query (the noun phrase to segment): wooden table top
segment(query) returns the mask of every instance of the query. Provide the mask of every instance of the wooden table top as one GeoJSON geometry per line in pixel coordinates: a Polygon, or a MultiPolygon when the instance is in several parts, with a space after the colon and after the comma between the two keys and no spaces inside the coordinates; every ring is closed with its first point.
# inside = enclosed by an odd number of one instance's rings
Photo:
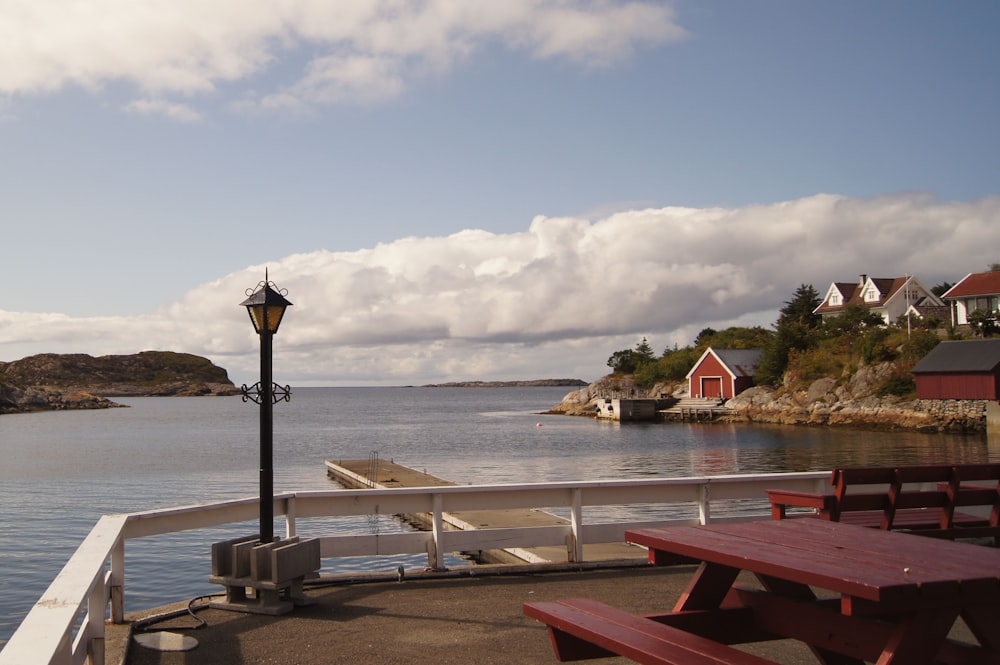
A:
{"type": "Polygon", "coordinates": [[[963,605],[972,602],[1000,603],[1000,549],[814,519],[778,520],[628,531],[625,536],[629,541],[649,548],[821,588],[856,598],[894,606],[945,604],[963,605]]]}

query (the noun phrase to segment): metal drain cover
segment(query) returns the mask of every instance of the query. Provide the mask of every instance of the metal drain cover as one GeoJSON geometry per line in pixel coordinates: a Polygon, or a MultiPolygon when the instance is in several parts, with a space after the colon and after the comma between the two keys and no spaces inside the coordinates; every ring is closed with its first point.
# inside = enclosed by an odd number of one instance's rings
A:
{"type": "Polygon", "coordinates": [[[137,634],[133,636],[134,640],[143,647],[153,650],[165,652],[169,652],[190,651],[198,646],[198,642],[195,638],[177,633],[162,631],[157,632],[137,634]]]}

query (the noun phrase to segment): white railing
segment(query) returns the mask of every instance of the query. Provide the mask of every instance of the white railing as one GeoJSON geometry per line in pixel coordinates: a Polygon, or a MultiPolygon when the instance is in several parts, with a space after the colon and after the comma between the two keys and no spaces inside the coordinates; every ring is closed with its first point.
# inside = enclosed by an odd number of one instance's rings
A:
{"type": "MultiPolygon", "coordinates": [[[[765,490],[772,488],[819,492],[828,487],[829,472],[812,472],[683,478],[529,484],[347,490],[287,493],[275,496],[274,515],[285,515],[287,536],[306,535],[320,538],[322,557],[427,553],[429,567],[443,569],[444,553],[496,549],[565,546],[569,562],[583,562],[583,544],[623,542],[626,529],[750,518],[731,514],[712,515],[713,503],[746,500],[766,503],[765,490]],[[429,513],[432,527],[429,531],[383,534],[297,534],[297,519],[315,517],[408,514],[429,513]],[[444,529],[447,513],[461,511],[547,507],[569,512],[569,521],[564,525],[455,531],[444,529]],[[697,518],[584,524],[584,507],[633,505],[696,506],[697,518]]],[[[254,520],[259,514],[257,498],[102,517],[26,617],[0,654],[0,665],[104,663],[104,625],[110,608],[111,621],[122,623],[124,616],[125,542],[130,539],[254,520]]],[[[763,506],[754,517],[764,517],[763,506]]]]}

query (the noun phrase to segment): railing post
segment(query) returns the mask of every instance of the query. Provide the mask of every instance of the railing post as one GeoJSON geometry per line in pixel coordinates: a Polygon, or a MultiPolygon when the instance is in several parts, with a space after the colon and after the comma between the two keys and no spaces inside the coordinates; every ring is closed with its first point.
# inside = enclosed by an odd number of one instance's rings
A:
{"type": "Polygon", "coordinates": [[[295,495],[285,498],[285,512],[286,534],[286,539],[292,538],[297,535],[296,524],[296,516],[295,495]]]}
{"type": "Polygon", "coordinates": [[[80,629],[86,631],[86,646],[88,661],[92,665],[105,665],[105,615],[107,610],[108,596],[108,591],[102,580],[89,590],[87,601],[87,613],[84,626],[80,629]]]}
{"type": "Polygon", "coordinates": [[[116,624],[124,624],[124,590],[125,568],[125,538],[121,535],[112,550],[111,557],[110,586],[111,621],[116,624]]]}
{"type": "Polygon", "coordinates": [[[433,570],[444,570],[444,555],[442,537],[444,531],[443,522],[443,496],[439,493],[432,494],[432,538],[430,550],[428,553],[429,564],[433,570]]]}
{"type": "Polygon", "coordinates": [[[699,518],[700,524],[704,525],[709,523],[711,518],[710,509],[710,497],[711,493],[709,481],[706,481],[699,485],[699,497],[698,501],[699,507],[699,518]]]}
{"type": "Polygon", "coordinates": [[[571,563],[578,563],[583,561],[582,521],[582,489],[578,487],[571,490],[571,526],[568,547],[568,561],[571,563]]]}

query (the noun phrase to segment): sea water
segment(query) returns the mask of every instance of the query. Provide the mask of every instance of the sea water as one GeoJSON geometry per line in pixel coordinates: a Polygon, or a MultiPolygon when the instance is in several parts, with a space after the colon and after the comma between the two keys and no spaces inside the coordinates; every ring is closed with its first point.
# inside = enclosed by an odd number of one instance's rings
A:
{"type": "MultiPolygon", "coordinates": [[[[681,423],[618,423],[540,414],[559,402],[569,388],[397,388],[293,388],[292,400],[274,405],[274,492],[336,489],[326,474],[324,460],[367,459],[373,454],[460,484],[475,484],[667,477],[740,473],[826,470],[837,465],[1000,461],[1000,450],[983,435],[953,435],[795,427],[681,423]]],[[[8,638],[101,515],[259,496],[259,407],[238,397],[120,399],[130,408],[0,415],[0,646],[8,638]]],[[[207,582],[211,542],[257,532],[252,523],[132,540],[126,548],[126,611],[131,611],[221,591],[207,582]]],[[[364,558],[325,562],[324,571],[382,571],[427,563],[425,556],[364,558]]],[[[350,518],[331,528],[380,532],[405,528],[387,516],[350,518]]]]}

